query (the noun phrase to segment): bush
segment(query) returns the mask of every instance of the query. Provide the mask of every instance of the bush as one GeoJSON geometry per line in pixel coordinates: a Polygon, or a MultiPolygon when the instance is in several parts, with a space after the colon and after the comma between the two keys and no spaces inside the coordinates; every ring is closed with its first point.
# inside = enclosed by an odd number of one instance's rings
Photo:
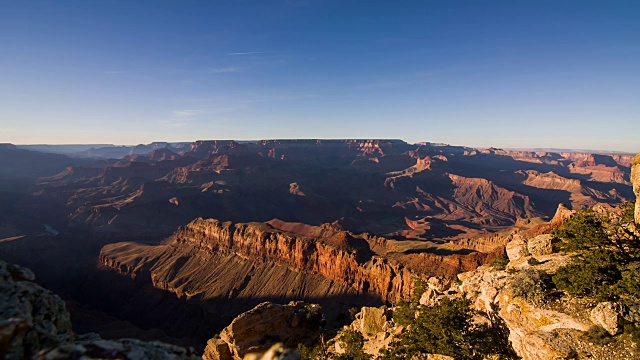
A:
{"type": "Polygon", "coordinates": [[[347,329],[341,334],[339,341],[344,345],[345,349],[345,353],[338,356],[334,359],[345,360],[366,360],[371,358],[371,355],[366,354],[363,352],[364,340],[365,340],[363,336],[359,331],[351,329],[347,329]]]}
{"type": "Polygon", "coordinates": [[[415,320],[415,315],[419,305],[419,301],[422,295],[427,289],[427,283],[419,279],[414,282],[414,290],[412,295],[409,301],[401,300],[398,304],[394,312],[393,319],[395,323],[403,326],[407,326],[415,320]]]}
{"type": "Polygon", "coordinates": [[[608,300],[611,296],[611,285],[613,285],[622,278],[614,257],[611,253],[605,252],[598,252],[584,257],[578,262],[559,268],[553,278],[553,282],[557,288],[575,296],[594,296],[602,300],[608,300]]]}
{"type": "Polygon", "coordinates": [[[300,355],[300,360],[324,360],[329,358],[328,348],[327,344],[321,341],[312,347],[309,347],[304,344],[299,344],[297,349],[300,355]]]}
{"type": "Polygon", "coordinates": [[[504,358],[513,358],[513,352],[505,337],[502,342],[495,336],[500,333],[485,325],[475,325],[472,320],[475,313],[470,307],[470,302],[465,298],[451,300],[445,297],[441,302],[432,307],[420,307],[418,316],[411,323],[390,345],[388,349],[382,351],[383,359],[401,359],[424,358],[429,354],[439,354],[451,356],[457,359],[481,359],[490,354],[500,354],[504,358]]]}
{"type": "Polygon", "coordinates": [[[504,253],[498,255],[490,265],[496,270],[505,270],[509,262],[508,256],[504,253]]]}
{"type": "Polygon", "coordinates": [[[351,307],[349,310],[349,317],[353,322],[356,318],[356,316],[361,310],[361,309],[357,307],[351,307]]]}
{"type": "Polygon", "coordinates": [[[601,300],[612,300],[633,303],[640,301],[640,286],[638,282],[640,278],[640,239],[630,230],[633,213],[633,203],[626,203],[619,213],[601,214],[591,210],[584,210],[576,213],[553,233],[564,241],[560,244],[565,250],[573,251],[572,263],[564,267],[559,268],[552,280],[557,288],[573,295],[580,296],[594,296],[601,300]]]}
{"type": "Polygon", "coordinates": [[[523,269],[523,270],[510,281],[509,288],[513,296],[522,298],[534,304],[542,304],[546,298],[547,291],[549,287],[547,283],[549,280],[549,275],[544,272],[531,268],[523,269]]]}
{"type": "Polygon", "coordinates": [[[527,261],[530,266],[535,266],[540,264],[540,260],[539,262],[535,257],[532,257],[527,260],[527,261]]]}

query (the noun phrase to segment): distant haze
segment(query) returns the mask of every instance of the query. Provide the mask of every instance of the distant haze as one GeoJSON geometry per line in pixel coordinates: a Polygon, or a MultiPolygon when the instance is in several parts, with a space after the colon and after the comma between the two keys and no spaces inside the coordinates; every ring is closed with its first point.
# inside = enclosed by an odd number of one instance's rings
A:
{"type": "Polygon", "coordinates": [[[640,152],[640,29],[638,1],[443,1],[361,2],[303,0],[256,1],[236,2],[115,1],[7,2],[0,13],[0,143],[27,144],[138,144],[156,141],[189,142],[198,139],[333,138],[398,138],[412,143],[428,141],[476,147],[591,149],[598,151],[640,152]]]}

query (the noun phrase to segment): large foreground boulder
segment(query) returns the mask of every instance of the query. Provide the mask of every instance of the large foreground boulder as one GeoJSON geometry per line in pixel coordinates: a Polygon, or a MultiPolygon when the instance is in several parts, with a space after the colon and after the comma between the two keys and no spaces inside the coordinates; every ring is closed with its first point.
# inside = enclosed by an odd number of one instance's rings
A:
{"type": "Polygon", "coordinates": [[[42,348],[51,347],[63,342],[71,340],[73,336],[69,314],[62,299],[52,292],[35,283],[35,275],[29,270],[19,266],[0,261],[0,358],[13,359],[29,358],[42,348]]]}
{"type": "Polygon", "coordinates": [[[320,306],[301,302],[292,302],[286,305],[282,305],[269,302],[264,302],[235,318],[230,325],[223,329],[219,336],[209,340],[202,359],[209,360],[220,360],[243,359],[246,354],[256,352],[262,352],[267,350],[276,343],[282,343],[286,346],[294,347],[299,343],[304,342],[318,334],[322,320],[322,314],[320,306]]]}
{"type": "Polygon", "coordinates": [[[134,339],[104,340],[95,334],[76,337],[73,333],[69,314],[63,301],[59,296],[36,283],[34,274],[28,269],[15,265],[0,261],[0,359],[45,359],[49,360],[76,359],[123,359],[136,360],[150,359],[193,360],[198,359],[193,350],[159,342],[146,342],[134,339]]]}

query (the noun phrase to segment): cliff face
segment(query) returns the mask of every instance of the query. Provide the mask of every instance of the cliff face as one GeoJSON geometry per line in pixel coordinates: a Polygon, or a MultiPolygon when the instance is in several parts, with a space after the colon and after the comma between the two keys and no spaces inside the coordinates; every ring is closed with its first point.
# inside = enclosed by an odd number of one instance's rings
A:
{"type": "Polygon", "coordinates": [[[635,205],[635,213],[634,211],[635,222],[640,225],[640,153],[636,155],[633,161],[631,175],[631,180],[636,198],[635,205]]]}
{"type": "Polygon", "coordinates": [[[396,302],[402,296],[410,294],[414,276],[403,265],[390,263],[387,259],[374,253],[366,240],[343,231],[334,233],[329,237],[316,237],[296,234],[276,229],[265,223],[236,224],[210,219],[206,220],[200,218],[181,228],[163,245],[153,247],[127,243],[107,245],[101,250],[100,259],[103,264],[122,273],[133,276],[148,272],[155,286],[181,295],[192,296],[197,293],[206,298],[221,296],[258,298],[267,296],[312,298],[329,296],[366,294],[385,302],[396,302]],[[211,281],[218,285],[212,288],[211,281]]]}

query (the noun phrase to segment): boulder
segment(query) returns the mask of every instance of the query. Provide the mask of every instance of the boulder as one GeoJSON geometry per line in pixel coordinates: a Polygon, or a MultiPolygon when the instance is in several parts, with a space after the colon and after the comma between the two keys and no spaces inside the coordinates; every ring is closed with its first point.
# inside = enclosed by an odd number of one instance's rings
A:
{"type": "Polygon", "coordinates": [[[508,243],[505,248],[506,253],[510,261],[517,261],[527,256],[528,255],[527,246],[526,242],[519,236],[514,236],[513,240],[508,243]]]}
{"type": "Polygon", "coordinates": [[[557,239],[553,235],[549,234],[544,234],[535,237],[531,239],[527,242],[527,249],[529,253],[534,256],[538,256],[549,255],[553,253],[553,245],[557,239]]]}
{"type": "Polygon", "coordinates": [[[568,358],[576,352],[570,342],[560,341],[557,335],[560,331],[568,333],[574,330],[585,331],[590,327],[569,315],[561,312],[540,308],[520,298],[513,298],[507,290],[499,295],[499,316],[503,319],[506,326],[509,330],[509,339],[516,353],[525,360],[562,359],[568,358]]]}
{"type": "Polygon", "coordinates": [[[70,316],[62,299],[52,292],[35,283],[35,277],[31,271],[19,266],[0,261],[0,358],[13,359],[29,358],[42,348],[54,346],[61,342],[71,340],[73,336],[71,328],[70,316]]]}
{"type": "Polygon", "coordinates": [[[316,335],[320,325],[320,321],[323,317],[321,309],[318,305],[301,302],[291,302],[286,305],[282,305],[269,302],[264,302],[237,317],[220,333],[220,337],[209,340],[204,352],[203,359],[208,360],[228,360],[232,359],[239,360],[249,353],[264,352],[276,343],[281,342],[286,346],[294,346],[316,335]]]}
{"type": "Polygon", "coordinates": [[[387,321],[386,310],[385,308],[363,307],[360,313],[356,315],[356,330],[362,333],[365,338],[369,338],[376,337],[378,333],[385,331],[385,325],[387,321]]]}
{"type": "Polygon", "coordinates": [[[290,349],[285,348],[282,343],[278,343],[273,345],[270,349],[263,353],[253,353],[247,354],[244,358],[244,360],[300,360],[300,354],[296,350],[290,349]]]}
{"type": "Polygon", "coordinates": [[[219,338],[213,338],[207,341],[206,349],[204,350],[203,359],[208,360],[220,360],[231,359],[233,358],[228,343],[223,340],[219,338]]]}
{"type": "Polygon", "coordinates": [[[146,342],[134,339],[103,340],[96,334],[75,336],[71,329],[70,315],[63,300],[56,294],[35,283],[35,275],[28,269],[0,261],[0,359],[34,359],[38,360],[87,359],[125,359],[132,360],[155,359],[190,360],[198,359],[194,350],[159,342],[146,342]]]}
{"type": "Polygon", "coordinates": [[[618,334],[620,330],[620,321],[622,320],[623,308],[621,305],[610,302],[601,302],[590,312],[590,319],[593,323],[602,327],[612,336],[618,334]]]}

